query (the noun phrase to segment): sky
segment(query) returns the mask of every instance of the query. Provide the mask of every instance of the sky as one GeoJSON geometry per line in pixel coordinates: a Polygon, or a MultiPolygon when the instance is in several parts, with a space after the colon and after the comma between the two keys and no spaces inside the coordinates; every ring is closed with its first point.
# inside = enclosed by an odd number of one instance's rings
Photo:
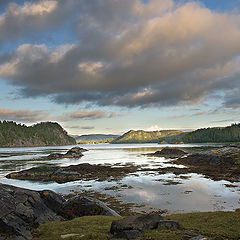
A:
{"type": "Polygon", "coordinates": [[[99,133],[121,134],[131,129],[155,130],[168,129],[188,130],[206,127],[226,126],[240,121],[240,0],[204,0],[200,1],[176,0],[67,0],[0,0],[0,120],[7,120],[30,125],[44,121],[54,121],[59,123],[71,134],[77,135],[99,133]]]}

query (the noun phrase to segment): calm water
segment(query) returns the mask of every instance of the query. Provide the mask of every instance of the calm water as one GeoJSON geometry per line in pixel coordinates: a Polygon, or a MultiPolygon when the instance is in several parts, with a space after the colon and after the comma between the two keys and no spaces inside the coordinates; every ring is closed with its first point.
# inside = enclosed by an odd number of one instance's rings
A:
{"type": "MultiPolygon", "coordinates": [[[[213,181],[197,174],[190,174],[178,176],[171,174],[160,175],[154,171],[150,172],[138,172],[128,176],[119,181],[104,182],[90,181],[77,181],[60,184],[53,182],[47,183],[8,179],[4,177],[8,173],[46,164],[51,165],[65,166],[82,163],[99,164],[114,164],[121,165],[129,163],[140,165],[144,168],[156,168],[170,166],[175,166],[169,163],[169,159],[144,156],[143,154],[153,152],[169,145],[146,144],[123,144],[119,145],[78,145],[89,150],[82,158],[77,159],[43,160],[42,157],[54,152],[65,152],[73,146],[47,147],[21,148],[0,148],[0,182],[3,183],[36,190],[50,189],[60,193],[66,194],[73,191],[92,190],[112,195],[128,203],[136,203],[145,206],[137,209],[150,211],[160,209],[166,209],[170,212],[214,211],[219,210],[233,210],[240,207],[240,183],[234,183],[235,187],[227,187],[224,185],[230,183],[226,181],[213,181]],[[104,188],[115,186],[120,186],[126,184],[132,187],[128,189],[107,190],[104,188]],[[168,180],[172,180],[182,183],[175,185],[165,185],[168,180]]],[[[217,145],[196,145],[185,144],[176,147],[198,150],[209,147],[214,147],[217,145]]]]}

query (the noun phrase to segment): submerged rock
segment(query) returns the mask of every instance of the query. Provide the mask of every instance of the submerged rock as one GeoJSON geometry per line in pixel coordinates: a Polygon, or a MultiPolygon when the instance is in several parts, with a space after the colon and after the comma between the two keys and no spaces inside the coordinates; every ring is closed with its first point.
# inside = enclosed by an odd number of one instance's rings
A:
{"type": "Polygon", "coordinates": [[[187,153],[179,149],[175,148],[163,148],[163,149],[152,154],[148,154],[152,156],[163,157],[174,158],[182,156],[187,154],[187,153]]]}
{"type": "Polygon", "coordinates": [[[119,216],[115,211],[109,208],[102,202],[92,198],[81,196],[74,197],[74,198],[67,201],[61,196],[51,191],[36,191],[15,187],[10,185],[0,184],[0,235],[8,236],[8,239],[29,239],[33,236],[31,232],[42,224],[48,221],[57,221],[71,219],[82,216],[98,215],[119,216]]]}
{"type": "Polygon", "coordinates": [[[93,165],[86,163],[82,163],[84,164],[72,165],[66,167],[52,166],[42,166],[8,174],[6,177],[9,178],[26,180],[45,181],[55,181],[59,183],[62,183],[84,179],[85,180],[97,180],[101,181],[106,180],[111,180],[112,178],[119,179],[125,176],[130,173],[134,172],[139,168],[135,166],[119,167],[115,167],[99,165],[93,165]]]}
{"type": "Polygon", "coordinates": [[[64,154],[58,153],[54,153],[47,156],[48,159],[52,159],[65,158],[65,157],[68,158],[79,158],[83,156],[82,152],[88,151],[89,150],[82,148],[78,147],[74,147],[72,148],[64,154]]]}

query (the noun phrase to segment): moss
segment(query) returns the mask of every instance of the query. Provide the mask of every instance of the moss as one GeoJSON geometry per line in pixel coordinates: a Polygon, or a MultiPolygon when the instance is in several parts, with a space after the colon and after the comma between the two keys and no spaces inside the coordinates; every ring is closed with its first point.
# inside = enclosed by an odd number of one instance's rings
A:
{"type": "MultiPolygon", "coordinates": [[[[180,225],[180,229],[172,231],[170,230],[151,230],[145,231],[139,239],[143,240],[150,239],[154,240],[158,239],[165,240],[182,240],[186,239],[186,235],[183,233],[193,233],[200,234],[207,237],[210,240],[237,240],[240,236],[240,211],[236,211],[234,212],[217,212],[195,213],[168,215],[165,218],[179,221],[180,225]]],[[[114,220],[119,219],[118,217],[96,216],[90,216],[79,218],[69,221],[59,222],[50,222],[43,225],[36,230],[34,240],[46,240],[50,239],[53,240],[61,239],[61,235],[68,234],[81,234],[78,236],[70,237],[66,239],[78,240],[76,239],[91,240],[105,240],[110,239],[112,235],[109,233],[111,222],[114,220]]]]}

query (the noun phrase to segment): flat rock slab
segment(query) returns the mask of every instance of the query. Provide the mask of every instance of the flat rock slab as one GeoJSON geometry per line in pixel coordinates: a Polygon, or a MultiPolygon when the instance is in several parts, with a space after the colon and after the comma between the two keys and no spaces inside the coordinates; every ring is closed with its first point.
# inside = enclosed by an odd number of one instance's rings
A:
{"type": "Polygon", "coordinates": [[[36,167],[18,172],[11,173],[6,176],[8,178],[19,179],[23,180],[44,181],[44,182],[53,181],[60,183],[62,183],[79,180],[83,179],[84,180],[95,180],[102,181],[112,179],[110,178],[120,179],[128,174],[136,171],[139,168],[135,166],[127,167],[115,167],[100,165],[93,165],[86,163],[82,163],[84,164],[72,165],[66,167],[52,166],[44,166],[36,167]]]}
{"type": "Polygon", "coordinates": [[[30,239],[32,236],[31,232],[42,224],[48,221],[57,221],[71,219],[82,216],[100,215],[115,216],[119,216],[116,212],[108,207],[100,201],[89,197],[79,196],[66,200],[61,196],[51,191],[46,190],[44,191],[36,191],[15,187],[10,185],[0,184],[0,238],[6,239],[4,235],[10,236],[10,239],[30,239]]]}

